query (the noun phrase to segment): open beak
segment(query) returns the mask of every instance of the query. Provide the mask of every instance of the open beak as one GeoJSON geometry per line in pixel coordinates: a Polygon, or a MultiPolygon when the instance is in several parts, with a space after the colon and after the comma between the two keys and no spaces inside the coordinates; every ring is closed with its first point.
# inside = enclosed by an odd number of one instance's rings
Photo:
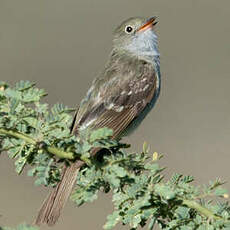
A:
{"type": "Polygon", "coordinates": [[[137,29],[137,32],[142,32],[146,30],[154,27],[158,22],[156,21],[156,17],[151,17],[151,18],[147,20],[147,22],[143,24],[140,28],[137,29]]]}

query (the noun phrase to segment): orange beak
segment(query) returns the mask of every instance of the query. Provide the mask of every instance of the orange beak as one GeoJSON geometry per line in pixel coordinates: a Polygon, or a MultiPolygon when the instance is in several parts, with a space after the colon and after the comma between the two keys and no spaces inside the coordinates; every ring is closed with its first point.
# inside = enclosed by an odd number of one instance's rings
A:
{"type": "Polygon", "coordinates": [[[137,32],[142,32],[150,28],[154,28],[152,27],[154,26],[159,22],[156,21],[156,17],[151,17],[151,18],[147,20],[147,22],[138,29],[137,32]]]}

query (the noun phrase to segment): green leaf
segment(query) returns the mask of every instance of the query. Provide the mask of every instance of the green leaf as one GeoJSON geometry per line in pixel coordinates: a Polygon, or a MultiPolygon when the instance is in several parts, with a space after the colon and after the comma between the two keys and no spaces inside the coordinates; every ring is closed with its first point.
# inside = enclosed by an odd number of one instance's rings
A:
{"type": "Polygon", "coordinates": [[[26,117],[22,119],[26,122],[27,122],[28,125],[34,128],[38,128],[38,122],[37,118],[31,117],[26,117]]]}
{"type": "Polygon", "coordinates": [[[18,174],[20,174],[25,166],[27,162],[27,161],[26,157],[20,157],[17,161],[16,159],[15,166],[16,164],[16,169],[15,169],[18,174]]]}
{"type": "Polygon", "coordinates": [[[141,220],[141,216],[139,213],[137,216],[136,214],[133,218],[132,223],[133,228],[137,228],[142,219],[141,220]]]}
{"type": "Polygon", "coordinates": [[[108,174],[106,175],[105,176],[105,180],[106,178],[107,182],[108,180],[112,187],[113,186],[114,188],[118,188],[120,185],[120,180],[117,176],[117,175],[112,174],[108,174]]]}
{"type": "Polygon", "coordinates": [[[51,110],[54,115],[61,114],[66,112],[68,113],[76,110],[72,109],[71,109],[64,105],[59,103],[55,104],[51,109],[51,110]]]}
{"type": "Polygon", "coordinates": [[[190,217],[189,213],[190,209],[186,207],[178,207],[175,212],[175,214],[176,214],[178,218],[184,220],[182,219],[190,218],[190,217]]]}
{"type": "Polygon", "coordinates": [[[22,80],[16,83],[16,87],[15,88],[20,91],[27,90],[35,85],[35,84],[28,81],[24,81],[22,80]]]}
{"type": "Polygon", "coordinates": [[[219,187],[215,189],[215,195],[218,196],[222,197],[223,196],[226,194],[228,194],[228,191],[225,189],[221,187],[219,187]]]}
{"type": "Polygon", "coordinates": [[[41,98],[47,95],[44,90],[40,90],[36,88],[29,88],[29,89],[23,92],[23,102],[26,103],[38,102],[41,98]]]}
{"type": "Polygon", "coordinates": [[[10,88],[7,88],[5,91],[5,95],[10,98],[17,99],[15,100],[20,100],[21,98],[21,92],[16,91],[10,88]]]}
{"type": "Polygon", "coordinates": [[[112,165],[110,170],[115,173],[118,177],[122,177],[121,178],[126,176],[127,175],[127,171],[123,168],[118,165],[112,165]]]}
{"type": "Polygon", "coordinates": [[[15,98],[12,98],[10,101],[10,105],[9,106],[10,110],[10,114],[15,114],[16,113],[16,109],[19,104],[19,100],[15,98]]]}
{"type": "Polygon", "coordinates": [[[3,227],[2,229],[0,226],[0,229],[5,230],[38,230],[38,227],[32,226],[26,224],[22,224],[17,227],[15,228],[3,227]]]}
{"type": "Polygon", "coordinates": [[[167,200],[171,200],[171,199],[175,198],[176,194],[169,185],[160,184],[156,184],[155,187],[155,192],[162,197],[167,200]]]}
{"type": "Polygon", "coordinates": [[[95,142],[96,140],[107,139],[107,138],[112,136],[113,134],[113,130],[111,129],[105,128],[102,128],[98,129],[94,131],[93,130],[90,136],[90,142],[95,142]]]}
{"type": "Polygon", "coordinates": [[[120,220],[120,216],[118,211],[114,211],[113,214],[112,214],[107,217],[107,221],[105,225],[103,226],[105,230],[106,229],[112,229],[120,220]]]}
{"type": "Polygon", "coordinates": [[[154,216],[150,221],[148,227],[149,230],[153,230],[154,227],[156,222],[156,218],[154,216]]]}
{"type": "Polygon", "coordinates": [[[184,183],[192,183],[190,182],[194,181],[194,177],[192,176],[184,176],[181,181],[184,183]]]}

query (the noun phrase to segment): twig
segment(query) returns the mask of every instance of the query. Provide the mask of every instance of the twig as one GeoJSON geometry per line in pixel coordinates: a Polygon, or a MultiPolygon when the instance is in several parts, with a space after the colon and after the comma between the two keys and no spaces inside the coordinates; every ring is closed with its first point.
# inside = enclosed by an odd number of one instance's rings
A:
{"type": "Polygon", "coordinates": [[[208,219],[223,220],[223,218],[214,214],[212,211],[202,206],[198,203],[194,201],[190,200],[183,200],[183,204],[190,208],[194,209],[208,218],[208,219]]]}
{"type": "MultiPolygon", "coordinates": [[[[1,128],[0,129],[0,134],[12,137],[19,139],[21,139],[25,141],[30,144],[35,145],[39,144],[38,143],[36,140],[31,137],[27,135],[16,131],[8,130],[1,128]]],[[[59,158],[63,158],[72,160],[76,157],[74,157],[74,153],[70,152],[66,152],[62,150],[52,146],[43,146],[45,147],[40,147],[40,148],[45,150],[52,154],[53,154],[59,157],[59,158]]]]}

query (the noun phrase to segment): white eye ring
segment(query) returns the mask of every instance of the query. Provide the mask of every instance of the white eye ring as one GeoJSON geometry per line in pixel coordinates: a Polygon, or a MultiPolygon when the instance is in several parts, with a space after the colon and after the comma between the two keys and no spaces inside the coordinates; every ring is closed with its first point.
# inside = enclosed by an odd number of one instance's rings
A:
{"type": "Polygon", "coordinates": [[[129,34],[133,31],[133,27],[129,25],[125,27],[125,31],[128,35],[129,34]]]}

